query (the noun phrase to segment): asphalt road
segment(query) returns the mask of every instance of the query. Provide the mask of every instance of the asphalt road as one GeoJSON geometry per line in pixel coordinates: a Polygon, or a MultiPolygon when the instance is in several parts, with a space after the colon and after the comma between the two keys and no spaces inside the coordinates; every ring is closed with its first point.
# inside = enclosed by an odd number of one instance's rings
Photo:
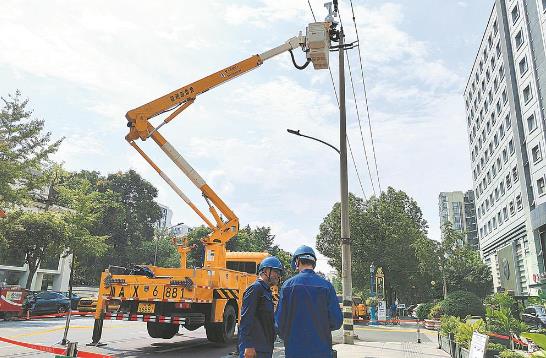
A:
{"type": "MultiPolygon", "coordinates": [[[[385,325],[376,326],[360,325],[358,324],[354,326],[355,333],[360,340],[370,342],[417,342],[418,336],[417,327],[414,322],[402,322],[401,325],[391,326],[383,326],[385,325]]],[[[421,327],[419,331],[419,336],[422,342],[437,342],[437,332],[426,330],[421,327]]]]}
{"type": "MultiPolygon", "coordinates": [[[[94,320],[90,317],[73,317],[68,337],[70,341],[78,342],[79,350],[99,353],[119,357],[161,357],[224,358],[231,357],[229,353],[235,351],[235,342],[229,346],[223,347],[208,342],[203,328],[191,332],[184,329],[180,329],[180,334],[169,340],[155,339],[149,337],[146,330],[146,326],[143,322],[105,321],[103,331],[102,342],[107,343],[104,347],[88,347],[84,345],[91,341],[94,320]]],[[[58,347],[64,333],[64,318],[24,321],[14,321],[8,322],[0,321],[0,337],[22,342],[58,347]]],[[[417,331],[414,323],[402,323],[402,326],[377,326],[355,325],[355,332],[361,340],[371,342],[417,342],[417,331]]],[[[52,357],[52,354],[33,350],[0,342],[0,357],[52,357]]],[[[436,332],[422,330],[420,335],[422,342],[436,341],[436,332]]],[[[276,343],[274,358],[284,358],[282,343],[276,343]]],[[[341,332],[334,332],[334,341],[340,341],[341,332]]]]}

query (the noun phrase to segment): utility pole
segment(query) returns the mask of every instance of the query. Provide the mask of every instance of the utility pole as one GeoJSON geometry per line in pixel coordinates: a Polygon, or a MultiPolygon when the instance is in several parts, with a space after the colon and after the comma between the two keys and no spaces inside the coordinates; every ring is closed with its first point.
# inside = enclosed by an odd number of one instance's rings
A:
{"type": "Polygon", "coordinates": [[[348,187],[347,152],[346,113],[345,96],[344,45],[344,38],[343,27],[341,26],[339,32],[339,83],[340,117],[340,178],[341,200],[341,242],[342,264],[343,327],[343,344],[354,344],[353,330],[352,295],[351,247],[349,214],[348,209],[348,198],[349,200],[348,187]]]}

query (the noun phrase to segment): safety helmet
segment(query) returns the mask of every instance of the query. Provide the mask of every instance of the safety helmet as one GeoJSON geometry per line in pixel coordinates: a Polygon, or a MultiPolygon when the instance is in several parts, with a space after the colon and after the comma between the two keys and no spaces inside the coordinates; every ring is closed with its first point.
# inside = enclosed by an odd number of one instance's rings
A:
{"type": "Polygon", "coordinates": [[[316,255],[314,251],[311,247],[305,245],[301,245],[303,246],[298,247],[294,253],[292,257],[291,265],[293,270],[296,270],[296,263],[297,259],[306,259],[311,261],[316,262],[316,255]]]}
{"type": "Polygon", "coordinates": [[[259,264],[258,269],[258,273],[261,273],[264,269],[269,268],[274,269],[280,271],[281,275],[284,271],[284,268],[282,262],[275,256],[271,256],[266,258],[259,264]]]}

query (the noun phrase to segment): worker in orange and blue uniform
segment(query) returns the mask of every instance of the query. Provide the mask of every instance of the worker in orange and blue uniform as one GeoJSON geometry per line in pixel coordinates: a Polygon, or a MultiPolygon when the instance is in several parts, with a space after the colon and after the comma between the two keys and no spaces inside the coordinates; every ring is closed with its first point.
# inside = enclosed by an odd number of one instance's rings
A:
{"type": "Polygon", "coordinates": [[[304,245],[297,249],[292,258],[292,268],[297,269],[299,273],[285,282],[281,288],[279,301],[275,317],[275,321],[278,333],[285,343],[285,358],[329,358],[333,357],[331,331],[339,329],[343,322],[343,317],[334,288],[331,283],[316,274],[314,270],[316,263],[316,255],[312,248],[304,245]]]}
{"type": "Polygon", "coordinates": [[[251,285],[246,290],[244,294],[239,329],[239,358],[271,358],[276,335],[274,323],[274,307],[271,289],[272,286],[278,285],[284,271],[281,261],[277,257],[273,256],[264,259],[260,264],[258,270],[258,279],[251,285]]]}

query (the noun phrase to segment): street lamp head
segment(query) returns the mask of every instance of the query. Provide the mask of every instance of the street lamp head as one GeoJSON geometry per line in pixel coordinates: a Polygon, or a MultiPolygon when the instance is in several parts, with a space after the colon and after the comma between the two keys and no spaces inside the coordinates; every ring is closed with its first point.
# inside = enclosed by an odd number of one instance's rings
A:
{"type": "Polygon", "coordinates": [[[300,130],[287,129],[287,131],[288,133],[300,136],[301,134],[300,135],[300,130]]]}

